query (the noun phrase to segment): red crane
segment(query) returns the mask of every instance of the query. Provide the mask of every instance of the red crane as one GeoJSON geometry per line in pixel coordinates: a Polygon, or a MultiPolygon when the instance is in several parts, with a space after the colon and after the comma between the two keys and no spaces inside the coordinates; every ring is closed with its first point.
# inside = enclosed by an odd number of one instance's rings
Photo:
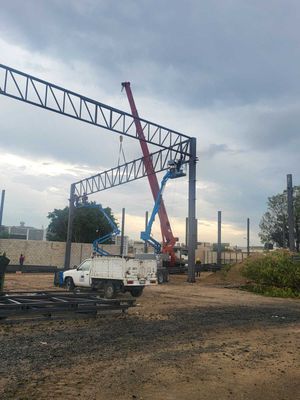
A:
{"type": "MultiPolygon", "coordinates": [[[[152,193],[154,201],[156,201],[159,190],[159,186],[150,155],[147,142],[146,142],[143,130],[135,104],[130,85],[130,82],[123,82],[122,85],[125,89],[130,106],[132,115],[137,118],[134,119],[137,133],[141,147],[144,158],[144,163],[147,173],[148,179],[152,193]]],[[[161,200],[160,208],[158,213],[159,215],[163,246],[162,244],[162,252],[170,255],[169,266],[175,266],[176,260],[174,249],[175,245],[179,238],[174,237],[166,210],[163,200],[161,200]]]]}

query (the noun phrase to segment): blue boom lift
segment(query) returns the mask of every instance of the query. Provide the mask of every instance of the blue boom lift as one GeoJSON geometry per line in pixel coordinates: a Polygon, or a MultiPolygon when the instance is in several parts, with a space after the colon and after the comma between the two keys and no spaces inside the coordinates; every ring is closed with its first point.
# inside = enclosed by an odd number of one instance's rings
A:
{"type": "Polygon", "coordinates": [[[142,231],[140,236],[142,240],[146,242],[154,248],[156,254],[161,253],[162,247],[161,243],[160,243],[155,239],[151,236],[152,225],[153,225],[155,218],[158,213],[160,209],[160,204],[161,206],[163,192],[166,184],[169,179],[175,179],[187,175],[183,171],[181,161],[172,160],[168,162],[168,170],[164,176],[161,182],[159,191],[155,201],[154,207],[150,218],[145,231],[142,231]]]}

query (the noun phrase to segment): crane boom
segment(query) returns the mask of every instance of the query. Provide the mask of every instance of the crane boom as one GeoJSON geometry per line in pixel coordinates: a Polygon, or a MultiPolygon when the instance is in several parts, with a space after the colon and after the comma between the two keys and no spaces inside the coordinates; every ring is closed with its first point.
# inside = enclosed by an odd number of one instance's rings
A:
{"type": "MultiPolygon", "coordinates": [[[[125,89],[130,106],[139,139],[144,159],[145,168],[148,174],[148,179],[153,197],[154,201],[156,201],[158,194],[160,190],[156,174],[153,166],[148,147],[144,134],[143,130],[136,107],[135,103],[130,86],[130,82],[123,82],[122,85],[125,89]]],[[[171,259],[174,259],[175,255],[172,255],[173,248],[178,238],[174,237],[169,220],[166,209],[162,198],[161,201],[158,213],[160,221],[160,225],[162,236],[163,246],[171,256],[171,259]]]]}

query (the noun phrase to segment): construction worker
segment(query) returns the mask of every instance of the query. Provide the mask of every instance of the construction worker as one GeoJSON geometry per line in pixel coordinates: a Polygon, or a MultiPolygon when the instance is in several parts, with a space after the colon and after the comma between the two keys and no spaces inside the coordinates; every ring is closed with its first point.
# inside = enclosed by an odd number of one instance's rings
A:
{"type": "Polygon", "coordinates": [[[19,259],[19,265],[22,266],[23,266],[25,260],[25,256],[21,253],[19,259]]]}
{"type": "Polygon", "coordinates": [[[200,258],[197,258],[196,261],[196,276],[199,277],[200,275],[200,268],[201,262],[200,258]]]}

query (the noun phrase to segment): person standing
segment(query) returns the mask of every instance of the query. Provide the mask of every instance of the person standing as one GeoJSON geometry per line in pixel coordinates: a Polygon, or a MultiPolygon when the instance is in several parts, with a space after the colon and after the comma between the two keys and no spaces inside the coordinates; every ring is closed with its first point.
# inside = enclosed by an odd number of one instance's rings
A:
{"type": "Polygon", "coordinates": [[[25,256],[21,253],[19,259],[19,265],[22,266],[23,266],[25,260],[25,256]]]}

